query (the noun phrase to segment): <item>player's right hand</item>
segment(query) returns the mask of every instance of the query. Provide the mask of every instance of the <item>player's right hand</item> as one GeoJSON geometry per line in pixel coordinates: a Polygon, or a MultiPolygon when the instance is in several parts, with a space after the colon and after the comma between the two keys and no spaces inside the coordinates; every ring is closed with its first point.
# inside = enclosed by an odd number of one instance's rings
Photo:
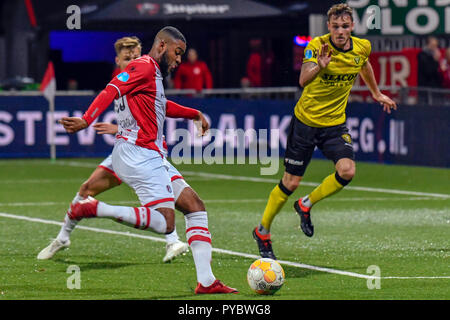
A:
{"type": "Polygon", "coordinates": [[[203,112],[199,112],[198,116],[194,119],[194,123],[197,127],[199,136],[203,136],[206,135],[208,130],[209,130],[210,126],[207,120],[202,113],[203,112]]]}
{"type": "Polygon", "coordinates": [[[78,117],[63,117],[57,122],[61,124],[62,124],[65,130],[69,133],[75,133],[79,131],[88,127],[88,125],[87,121],[82,118],[78,117]]]}
{"type": "Polygon", "coordinates": [[[329,64],[331,60],[332,50],[329,50],[328,43],[324,43],[321,47],[321,49],[317,58],[317,60],[318,64],[321,69],[325,68],[329,64]]]}

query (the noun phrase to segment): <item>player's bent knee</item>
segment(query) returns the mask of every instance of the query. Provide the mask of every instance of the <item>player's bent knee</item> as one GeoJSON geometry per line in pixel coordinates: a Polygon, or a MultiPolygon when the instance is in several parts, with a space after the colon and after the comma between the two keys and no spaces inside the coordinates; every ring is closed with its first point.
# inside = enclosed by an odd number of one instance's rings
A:
{"type": "Polygon", "coordinates": [[[353,179],[356,173],[356,170],[353,166],[353,168],[346,172],[346,179],[349,180],[353,179]]]}
{"type": "Polygon", "coordinates": [[[174,216],[171,218],[166,218],[166,222],[167,226],[166,227],[166,232],[164,233],[168,234],[172,233],[175,229],[175,221],[174,216]]]}
{"type": "Polygon", "coordinates": [[[179,210],[184,214],[188,214],[193,212],[206,211],[206,209],[204,203],[195,191],[190,187],[186,187],[180,194],[176,202],[176,208],[179,210]]]}
{"type": "Polygon", "coordinates": [[[287,188],[290,192],[294,192],[298,187],[300,183],[302,177],[298,176],[290,175],[292,174],[286,174],[286,172],[281,181],[283,186],[287,188]]]}
{"type": "Polygon", "coordinates": [[[193,189],[192,192],[193,194],[191,198],[192,200],[191,207],[189,211],[192,212],[206,211],[206,209],[203,201],[193,189]]]}
{"type": "Polygon", "coordinates": [[[186,214],[189,213],[195,212],[206,211],[206,208],[202,200],[199,200],[199,202],[194,203],[190,206],[189,210],[186,211],[186,214]]]}
{"type": "Polygon", "coordinates": [[[346,180],[352,180],[355,175],[356,171],[355,167],[350,165],[345,167],[344,167],[339,170],[338,171],[339,176],[346,180]]]}
{"type": "Polygon", "coordinates": [[[292,192],[296,190],[298,187],[300,183],[300,181],[292,180],[285,183],[283,181],[283,185],[292,192]]]}
{"type": "Polygon", "coordinates": [[[338,174],[341,178],[349,181],[352,180],[355,175],[356,171],[356,169],[355,162],[349,159],[342,159],[337,162],[336,166],[336,170],[338,174]]]}
{"type": "Polygon", "coordinates": [[[166,222],[166,234],[173,232],[175,228],[175,219],[174,210],[173,208],[163,207],[159,207],[154,209],[161,213],[164,217],[166,222]]]}

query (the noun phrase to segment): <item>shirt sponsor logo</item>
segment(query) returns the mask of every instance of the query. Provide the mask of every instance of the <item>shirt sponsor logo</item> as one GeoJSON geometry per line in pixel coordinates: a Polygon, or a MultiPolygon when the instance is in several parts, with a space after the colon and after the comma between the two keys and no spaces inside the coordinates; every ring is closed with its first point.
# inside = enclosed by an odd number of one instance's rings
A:
{"type": "Polygon", "coordinates": [[[134,128],[136,127],[136,123],[135,119],[131,118],[126,118],[124,119],[118,119],[118,123],[121,128],[134,128]]]}
{"type": "Polygon", "coordinates": [[[123,82],[127,82],[128,81],[130,76],[129,75],[127,72],[124,72],[120,73],[118,76],[117,74],[117,79],[123,82]]]}
{"type": "Polygon", "coordinates": [[[171,15],[184,14],[191,15],[198,14],[196,15],[205,14],[224,14],[230,11],[231,9],[230,5],[227,4],[209,5],[201,3],[195,4],[190,5],[190,4],[185,5],[183,4],[163,3],[164,15],[171,15]]]}
{"type": "Polygon", "coordinates": [[[342,74],[338,75],[328,74],[324,73],[322,76],[322,79],[328,81],[351,81],[355,79],[358,74],[357,73],[353,74],[342,74]]]}

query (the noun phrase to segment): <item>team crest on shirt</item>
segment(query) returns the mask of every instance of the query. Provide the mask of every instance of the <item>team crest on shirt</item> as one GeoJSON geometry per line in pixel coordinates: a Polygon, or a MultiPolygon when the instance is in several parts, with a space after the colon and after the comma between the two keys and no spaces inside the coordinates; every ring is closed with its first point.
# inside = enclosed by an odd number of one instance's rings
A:
{"type": "Polygon", "coordinates": [[[360,57],[358,56],[354,58],[355,63],[358,65],[360,62],[360,57]]]}
{"type": "Polygon", "coordinates": [[[173,191],[172,190],[170,186],[169,185],[165,186],[167,187],[167,190],[169,193],[173,191]]]}
{"type": "Polygon", "coordinates": [[[117,79],[123,82],[127,82],[128,81],[130,76],[129,75],[127,72],[124,72],[120,73],[118,76],[117,74],[117,79]]]}
{"type": "Polygon", "coordinates": [[[351,136],[348,134],[344,134],[340,137],[344,138],[342,139],[349,144],[353,143],[352,142],[351,136]]]}

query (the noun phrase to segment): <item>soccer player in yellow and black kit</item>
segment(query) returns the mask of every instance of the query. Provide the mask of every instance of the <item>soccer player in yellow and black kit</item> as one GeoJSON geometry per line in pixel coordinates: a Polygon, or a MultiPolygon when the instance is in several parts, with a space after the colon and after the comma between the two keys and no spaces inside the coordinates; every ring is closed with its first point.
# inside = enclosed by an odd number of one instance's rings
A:
{"type": "Polygon", "coordinates": [[[296,105],[290,125],[284,162],[285,171],[280,183],[271,191],[260,225],[253,230],[253,237],[257,242],[261,256],[276,259],[272,249],[270,230],[273,219],[299,185],[316,146],[320,149],[325,156],[334,162],[336,171],[325,178],[320,185],[308,195],[294,202],[294,207],[300,218],[300,225],[303,232],[310,237],[314,235],[314,228],[310,216],[311,207],[321,200],[339,191],[351,181],[355,173],[354,153],[351,138],[345,123],[346,118],[345,111],[349,94],[356,77],[360,75],[369,88],[373,98],[383,106],[384,111],[390,113],[391,109],[396,109],[396,103],[379,91],[369,59],[371,45],[368,40],[350,36],[354,26],[351,8],[346,4],[338,4],[331,7],[328,12],[328,26],[329,34],[314,38],[308,45],[305,51],[299,83],[305,89],[296,105]]]}

